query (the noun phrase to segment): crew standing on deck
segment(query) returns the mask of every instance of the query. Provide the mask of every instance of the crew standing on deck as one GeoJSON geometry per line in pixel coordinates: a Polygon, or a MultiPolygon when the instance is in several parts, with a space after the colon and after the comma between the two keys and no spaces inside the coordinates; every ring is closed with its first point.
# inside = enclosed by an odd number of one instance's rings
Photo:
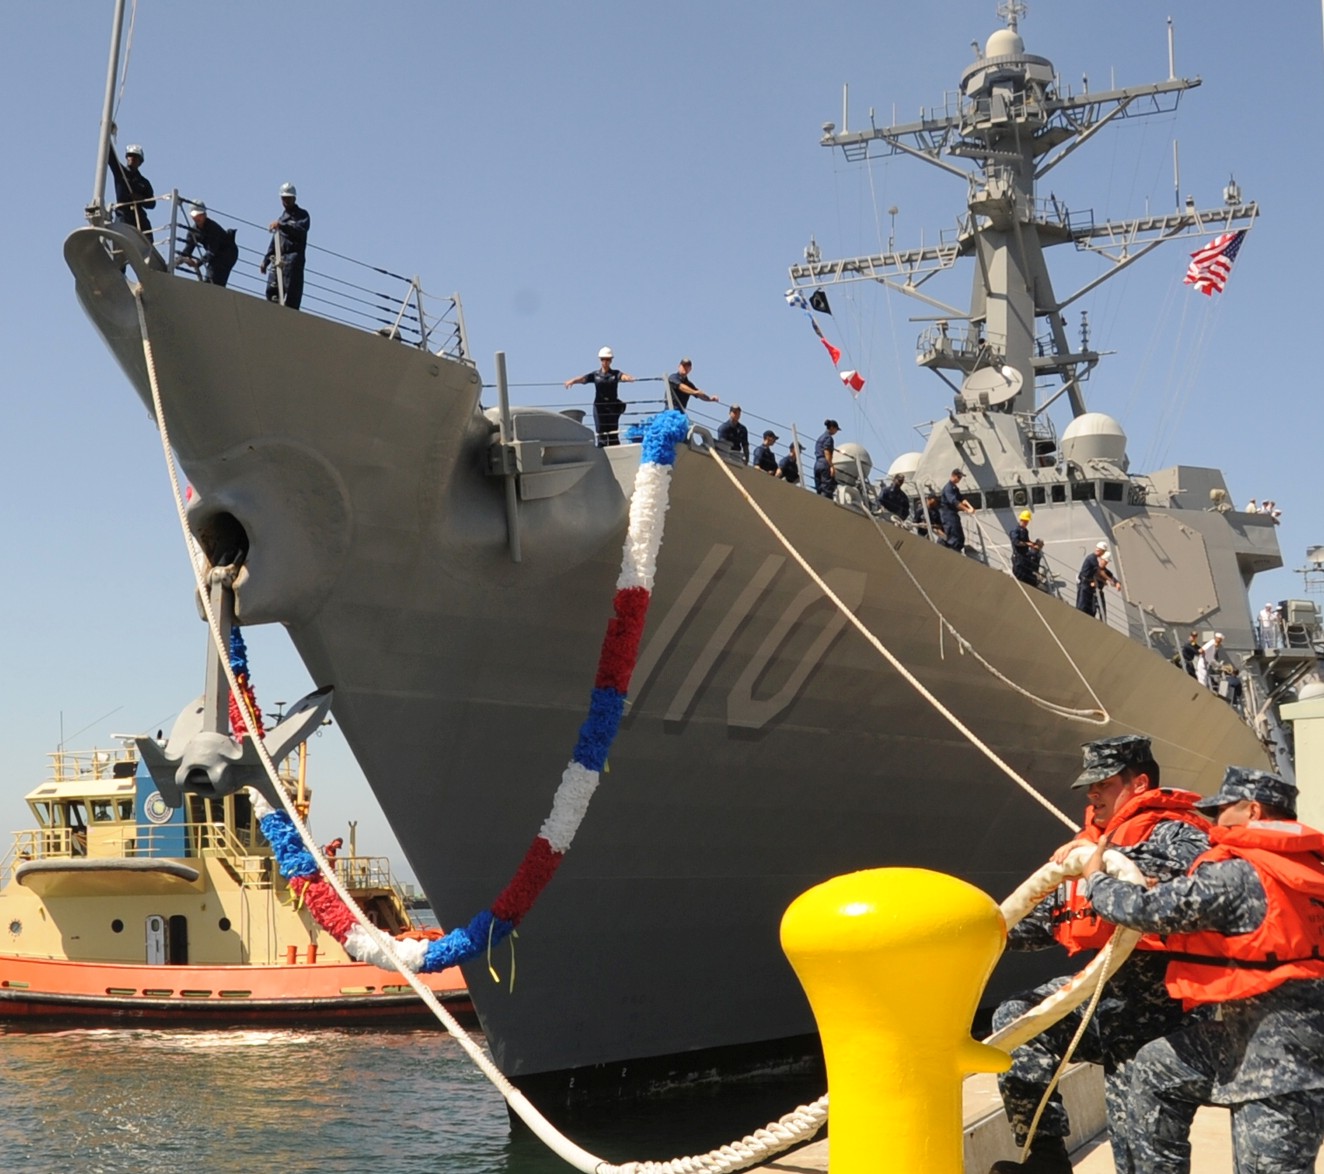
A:
{"type": "Polygon", "coordinates": [[[195,201],[190,209],[192,224],[180,255],[182,260],[200,270],[203,282],[225,287],[232,270],[238,259],[238,249],[235,239],[235,230],[226,230],[210,217],[205,202],[195,201]],[[201,259],[194,259],[194,251],[201,247],[201,259]]]}
{"type": "Polygon", "coordinates": [[[781,478],[788,484],[794,485],[799,483],[800,479],[799,459],[800,453],[800,446],[793,441],[790,445],[787,455],[783,457],[779,463],[778,467],[781,478]]]}
{"type": "Polygon", "coordinates": [[[1198,631],[1192,630],[1189,635],[1188,643],[1181,648],[1181,655],[1184,668],[1188,675],[1198,679],[1198,664],[1202,659],[1201,645],[1198,631]]]}
{"type": "Polygon", "coordinates": [[[1218,1005],[1216,1017],[1194,1019],[1142,1047],[1131,1064],[1129,1130],[1135,1169],[1146,1174],[1186,1174],[1191,1169],[1190,1126],[1200,1104],[1229,1105],[1236,1171],[1293,1174],[1312,1173],[1324,1139],[1324,834],[1296,821],[1297,787],[1268,772],[1230,766],[1218,794],[1196,805],[1218,821],[1210,836],[1212,848],[1194,862],[1187,875],[1150,887],[1127,884],[1101,873],[1101,849],[1085,868],[1089,897],[1098,911],[1115,923],[1167,937],[1167,990],[1188,1007],[1218,1005]]]}
{"type": "Polygon", "coordinates": [[[939,543],[946,543],[942,527],[938,495],[929,488],[924,494],[921,500],[916,501],[913,508],[912,518],[917,534],[924,537],[929,537],[939,543]]]}
{"type": "MultiPolygon", "coordinates": [[[[1163,881],[1183,875],[1199,855],[1208,850],[1207,821],[1192,807],[1201,797],[1193,792],[1159,788],[1160,773],[1147,738],[1126,734],[1085,744],[1083,771],[1071,786],[1085,790],[1090,804],[1084,829],[1053,856],[1059,860],[1078,843],[1097,842],[1103,834],[1147,876],[1163,881]]],[[[1181,1005],[1169,997],[1163,981],[1169,960],[1159,939],[1146,938],[1110,981],[1075,1051],[1075,1058],[1104,1066],[1105,1100],[1116,1170],[1141,1172],[1131,1161],[1127,1114],[1128,1066],[1139,1047],[1177,1029],[1184,1022],[1181,1005]]],[[[1084,1016],[1080,1008],[1012,1052],[1012,1067],[997,1080],[1017,1145],[1023,1146],[1035,1114],[1084,1016]]],[[[1057,941],[1072,955],[1102,947],[1114,927],[1100,918],[1088,901],[1083,884],[1073,878],[1045,900],[1008,933],[1010,949],[1037,950],[1057,941]]],[[[1065,1146],[1070,1120],[1056,1091],[1045,1106],[1026,1162],[1001,1161],[992,1166],[992,1174],[1067,1174],[1072,1169],[1065,1146]]],[[[993,1016],[994,1029],[1001,1029],[1063,986],[1070,978],[1060,977],[1001,1004],[993,1016]]]]}
{"type": "Polygon", "coordinates": [[[695,398],[712,403],[720,402],[718,397],[703,391],[693,384],[691,380],[692,360],[687,357],[680,360],[677,371],[668,376],[669,407],[686,412],[689,399],[695,398]]]}
{"type": "Polygon", "coordinates": [[[1078,588],[1076,608],[1093,616],[1100,616],[1100,594],[1105,583],[1109,582],[1120,587],[1115,578],[1107,569],[1106,562],[1109,554],[1106,544],[1100,540],[1095,546],[1092,552],[1085,557],[1078,573],[1078,588]]]}
{"type": "Polygon", "coordinates": [[[112,150],[106,158],[115,191],[116,205],[114,212],[115,221],[127,224],[135,228],[150,240],[151,227],[146,211],[155,207],[154,191],[150,182],[140,169],[144,156],[143,148],[137,144],[131,144],[125,148],[125,158],[123,163],[116,159],[112,150]]]}
{"type": "Polygon", "coordinates": [[[1222,647],[1224,640],[1224,633],[1216,632],[1213,637],[1201,647],[1201,658],[1197,663],[1197,678],[1201,684],[1212,689],[1216,687],[1216,681],[1221,677],[1222,665],[1222,647]]]}
{"type": "Polygon", "coordinates": [[[634,376],[622,372],[612,366],[614,355],[611,347],[602,347],[598,353],[600,365],[598,370],[565,381],[564,385],[567,389],[578,384],[592,383],[594,387],[594,403],[593,407],[598,446],[619,445],[619,422],[627,404],[619,398],[619,382],[634,382],[634,376]]]}
{"type": "Polygon", "coordinates": [[[740,456],[743,463],[749,464],[750,452],[747,427],[741,422],[742,409],[740,405],[735,404],[730,406],[728,419],[717,429],[717,439],[728,445],[732,451],[740,456]]]}
{"type": "Polygon", "coordinates": [[[1024,510],[1018,516],[1018,524],[1009,530],[1012,555],[1012,573],[1017,580],[1037,587],[1037,576],[1034,557],[1035,549],[1029,534],[1028,526],[1032,519],[1032,511],[1024,510]]]}
{"type": "Polygon", "coordinates": [[[753,466],[775,477],[780,477],[780,467],[773,450],[778,438],[777,434],[771,430],[764,431],[761,444],[754,448],[751,460],[753,466]]]}
{"type": "Polygon", "coordinates": [[[837,485],[835,475],[835,465],[834,461],[835,447],[834,437],[839,430],[839,423],[833,419],[827,419],[824,424],[825,430],[815,442],[815,452],[814,477],[816,493],[827,498],[834,498],[837,485]]]}
{"type": "Polygon", "coordinates": [[[960,489],[960,482],[964,474],[960,468],[954,468],[951,473],[948,483],[944,485],[940,498],[940,513],[945,545],[959,553],[965,549],[965,537],[960,515],[964,513],[974,514],[974,508],[965,498],[960,489]]]}
{"type": "Polygon", "coordinates": [[[878,503],[881,510],[885,513],[902,520],[908,518],[910,511],[910,500],[904,489],[905,473],[896,473],[880,494],[878,503]]]}
{"type": "Polygon", "coordinates": [[[268,275],[266,295],[268,301],[281,301],[286,307],[300,309],[303,291],[305,258],[310,221],[310,214],[297,204],[297,191],[294,184],[286,182],[279,189],[282,206],[282,214],[268,226],[273,236],[260,267],[260,272],[268,275]],[[278,239],[280,248],[279,259],[275,256],[278,239]]]}

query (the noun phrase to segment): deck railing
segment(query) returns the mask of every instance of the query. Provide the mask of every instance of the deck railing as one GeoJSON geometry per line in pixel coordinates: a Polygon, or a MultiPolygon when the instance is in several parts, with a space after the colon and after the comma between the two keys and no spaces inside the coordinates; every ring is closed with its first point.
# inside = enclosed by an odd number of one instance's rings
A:
{"type": "MultiPolygon", "coordinates": [[[[427,292],[418,276],[405,277],[382,266],[360,261],[308,240],[306,247],[304,290],[301,310],[464,362],[472,363],[459,294],[443,296],[427,292]]],[[[223,228],[235,228],[239,256],[227,285],[262,298],[267,296],[267,277],[259,270],[273,234],[268,223],[254,222],[236,214],[208,206],[207,215],[223,228]]],[[[200,280],[200,273],[187,265],[182,256],[191,224],[189,214],[196,201],[175,190],[156,198],[158,210],[163,203],[169,207],[168,221],[153,228],[149,235],[168,268],[183,280],[200,280]]]]}

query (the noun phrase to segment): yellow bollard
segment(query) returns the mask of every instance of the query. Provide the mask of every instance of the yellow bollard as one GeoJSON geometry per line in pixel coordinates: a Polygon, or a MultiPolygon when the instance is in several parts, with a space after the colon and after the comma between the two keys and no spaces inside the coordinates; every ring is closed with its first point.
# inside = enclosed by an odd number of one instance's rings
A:
{"type": "Polygon", "coordinates": [[[829,1146],[831,1174],[963,1174],[962,1076],[972,1073],[1006,1071],[1009,1055],[972,1039],[968,1030],[980,995],[1005,943],[1006,928],[997,905],[987,894],[956,878],[923,869],[889,868],[858,872],[829,880],[796,897],[781,919],[781,943],[813,1007],[826,1060],[830,1103],[829,1146]]]}

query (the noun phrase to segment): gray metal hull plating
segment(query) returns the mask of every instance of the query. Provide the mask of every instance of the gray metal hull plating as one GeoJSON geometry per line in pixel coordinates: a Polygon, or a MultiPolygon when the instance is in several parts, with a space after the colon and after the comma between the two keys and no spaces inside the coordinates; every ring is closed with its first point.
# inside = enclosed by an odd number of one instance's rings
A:
{"type": "MultiPolygon", "coordinates": [[[[473,368],[237,294],[173,278],[136,265],[173,444],[200,497],[189,516],[205,547],[237,522],[249,547],[237,602],[244,623],[284,622],[317,684],[335,686],[335,715],[444,925],[458,924],[489,904],[511,875],[546,812],[584,714],[614,588],[637,449],[586,450],[591,467],[568,491],[520,504],[524,562],[508,557],[502,481],[484,473],[493,426],[478,406],[479,380],[473,368]]],[[[1011,783],[910,688],[812,586],[706,455],[684,449],[677,460],[654,598],[627,717],[585,824],[555,879],[518,933],[514,990],[472,965],[469,985],[498,1064],[515,1078],[809,1034],[813,1019],[777,944],[780,915],[793,896],[831,875],[879,865],[914,865],[958,874],[1000,898],[1065,839],[1061,825],[1011,783]]],[[[1073,816],[1082,798],[1066,789],[1085,739],[1139,729],[1155,738],[1165,784],[1211,791],[1227,762],[1263,763],[1261,746],[1227,705],[1155,653],[1058,601],[1034,596],[1064,655],[1012,578],[847,509],[742,468],[739,479],[874,634],[989,746],[1073,816]],[[1104,727],[1055,717],[995,679],[948,639],[899,567],[900,559],[985,659],[1031,693],[1080,709],[1095,704],[1066,655],[1078,665],[1112,719],[1104,727]]],[[[65,246],[84,306],[150,407],[131,293],[93,230],[79,231],[65,246]]],[[[995,976],[991,998],[1025,977],[1009,968],[995,976]]],[[[511,965],[504,948],[492,961],[505,976],[511,965]]]]}

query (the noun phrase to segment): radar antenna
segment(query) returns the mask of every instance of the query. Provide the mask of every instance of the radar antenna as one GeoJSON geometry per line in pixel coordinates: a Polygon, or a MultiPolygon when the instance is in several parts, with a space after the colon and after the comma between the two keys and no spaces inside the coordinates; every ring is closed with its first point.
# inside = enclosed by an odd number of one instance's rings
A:
{"type": "Polygon", "coordinates": [[[1014,30],[1018,29],[1019,18],[1028,14],[1028,5],[1022,0],[1003,0],[997,6],[997,15],[1005,19],[1008,27],[1014,30]]]}
{"type": "Polygon", "coordinates": [[[1298,572],[1302,577],[1304,590],[1307,594],[1316,595],[1324,594],[1324,546],[1311,546],[1306,549],[1307,566],[1299,568],[1298,572]]]}

